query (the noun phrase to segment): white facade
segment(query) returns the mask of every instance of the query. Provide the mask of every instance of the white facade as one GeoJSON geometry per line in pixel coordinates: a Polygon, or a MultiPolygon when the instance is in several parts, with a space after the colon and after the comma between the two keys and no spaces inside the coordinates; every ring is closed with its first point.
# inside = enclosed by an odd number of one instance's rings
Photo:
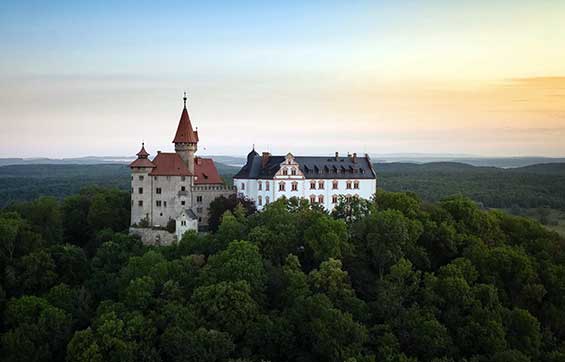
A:
{"type": "Polygon", "coordinates": [[[261,178],[244,178],[234,177],[234,184],[239,195],[244,196],[254,201],[259,211],[269,203],[282,197],[290,198],[294,197],[301,198],[323,205],[326,210],[331,211],[336,204],[339,196],[364,198],[369,199],[376,193],[376,178],[356,178],[354,174],[347,178],[342,178],[346,175],[340,175],[340,178],[320,178],[306,177],[300,169],[300,164],[297,163],[292,155],[288,154],[279,169],[271,179],[261,178]]]}

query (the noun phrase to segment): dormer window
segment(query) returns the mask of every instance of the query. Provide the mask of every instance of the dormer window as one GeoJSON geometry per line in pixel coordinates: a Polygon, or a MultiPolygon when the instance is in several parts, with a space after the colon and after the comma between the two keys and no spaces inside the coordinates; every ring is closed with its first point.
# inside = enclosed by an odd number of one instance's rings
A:
{"type": "Polygon", "coordinates": [[[291,175],[296,176],[297,174],[297,172],[295,168],[292,168],[291,171],[291,175]]]}
{"type": "Polygon", "coordinates": [[[287,168],[283,168],[282,173],[285,177],[286,176],[288,175],[288,169],[287,168]]]}

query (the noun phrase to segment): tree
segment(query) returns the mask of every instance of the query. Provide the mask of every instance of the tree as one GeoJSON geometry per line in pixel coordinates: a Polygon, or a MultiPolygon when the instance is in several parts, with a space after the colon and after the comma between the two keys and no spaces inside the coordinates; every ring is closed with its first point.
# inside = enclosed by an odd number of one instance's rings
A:
{"type": "Polygon", "coordinates": [[[50,305],[45,299],[33,296],[25,296],[9,301],[6,307],[5,318],[6,325],[8,329],[6,333],[2,335],[2,346],[8,361],[39,361],[62,360],[64,355],[65,347],[70,333],[71,319],[69,315],[63,311],[50,305]]]}
{"type": "Polygon", "coordinates": [[[207,286],[200,287],[195,290],[191,299],[191,304],[204,325],[208,328],[230,333],[236,339],[242,337],[250,323],[256,318],[259,311],[258,306],[251,296],[251,290],[248,284],[242,280],[238,282],[222,282],[207,286]]]}
{"type": "Polygon", "coordinates": [[[211,231],[217,231],[223,217],[227,211],[233,212],[239,204],[243,209],[246,217],[256,212],[256,207],[254,202],[250,199],[233,194],[228,197],[221,196],[215,199],[210,203],[209,210],[208,226],[211,231]]]}
{"type": "Polygon", "coordinates": [[[240,240],[242,241],[234,241],[230,242],[226,250],[209,257],[207,266],[204,268],[205,278],[214,283],[222,281],[246,281],[253,291],[262,291],[265,286],[266,276],[262,258],[256,245],[248,241],[240,240]]]}

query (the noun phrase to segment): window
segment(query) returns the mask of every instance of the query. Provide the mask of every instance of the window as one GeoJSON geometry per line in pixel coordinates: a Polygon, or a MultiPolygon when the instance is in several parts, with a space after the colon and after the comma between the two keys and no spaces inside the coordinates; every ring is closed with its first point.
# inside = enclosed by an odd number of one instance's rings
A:
{"type": "Polygon", "coordinates": [[[285,191],[285,184],[286,183],[283,182],[279,183],[279,191],[285,191]]]}
{"type": "Polygon", "coordinates": [[[181,191],[186,191],[186,187],[185,186],[181,186],[181,191]]]}
{"type": "Polygon", "coordinates": [[[197,195],[196,200],[198,203],[202,203],[203,198],[201,197],[203,196],[198,196],[197,195]]]}
{"type": "Polygon", "coordinates": [[[241,190],[245,190],[245,184],[243,183],[241,183],[241,190]]]}
{"type": "Polygon", "coordinates": [[[354,189],[359,189],[359,181],[354,181],[354,189]]]}
{"type": "Polygon", "coordinates": [[[186,221],[182,220],[181,222],[181,226],[186,226],[186,221]]]}
{"type": "Polygon", "coordinates": [[[158,176],[154,176],[154,180],[158,180],[158,176]]]}
{"type": "Polygon", "coordinates": [[[167,201],[164,201],[163,204],[164,207],[167,207],[167,201]]]}
{"type": "Polygon", "coordinates": [[[332,198],[332,203],[335,204],[338,202],[338,197],[337,195],[333,195],[332,198]]]}
{"type": "Polygon", "coordinates": [[[265,185],[266,191],[270,191],[270,183],[268,182],[267,181],[265,185]]]}
{"type": "Polygon", "coordinates": [[[293,182],[292,185],[291,190],[294,191],[298,191],[298,184],[297,182],[293,182]]]}
{"type": "Polygon", "coordinates": [[[323,190],[324,188],[324,181],[319,181],[318,186],[318,188],[323,190]]]}
{"type": "Polygon", "coordinates": [[[297,172],[295,168],[292,168],[291,171],[291,175],[296,176],[297,174],[297,172]]]}
{"type": "Polygon", "coordinates": [[[161,207],[162,203],[162,201],[160,200],[156,200],[156,205],[157,207],[161,207]]]}
{"type": "Polygon", "coordinates": [[[323,195],[319,195],[318,198],[318,202],[322,204],[324,203],[324,197],[323,195]]]}
{"type": "Polygon", "coordinates": [[[184,182],[186,178],[185,176],[181,176],[181,181],[184,182]]]}
{"type": "Polygon", "coordinates": [[[138,201],[138,206],[142,207],[143,205],[143,201],[141,200],[138,201]]]}
{"type": "Polygon", "coordinates": [[[171,177],[172,176],[166,176],[166,180],[169,181],[170,181],[171,177]]]}
{"type": "Polygon", "coordinates": [[[338,186],[339,184],[337,180],[334,180],[332,183],[332,188],[334,189],[338,189],[338,186]]]}
{"type": "Polygon", "coordinates": [[[141,187],[140,186],[138,190],[139,194],[143,194],[143,188],[141,187]]]}
{"type": "Polygon", "coordinates": [[[203,208],[201,207],[199,207],[196,209],[197,213],[201,214],[203,212],[203,208]]]}
{"type": "Polygon", "coordinates": [[[286,176],[287,174],[288,176],[288,169],[287,168],[283,168],[282,174],[286,176]]]}
{"type": "Polygon", "coordinates": [[[261,206],[262,204],[262,196],[258,196],[258,205],[261,206]]]}
{"type": "Polygon", "coordinates": [[[160,188],[156,188],[156,194],[161,194],[162,193],[162,189],[160,188]]]}
{"type": "Polygon", "coordinates": [[[187,203],[184,201],[185,200],[181,201],[181,205],[183,206],[187,203]]]}
{"type": "Polygon", "coordinates": [[[351,195],[349,195],[349,194],[345,196],[347,202],[350,202],[352,198],[351,195]]]}
{"type": "Polygon", "coordinates": [[[352,187],[352,183],[351,181],[347,181],[346,183],[346,187],[347,189],[351,189],[352,187]]]}
{"type": "Polygon", "coordinates": [[[144,176],[139,176],[139,180],[142,181],[144,180],[144,176]]]}
{"type": "Polygon", "coordinates": [[[259,191],[262,190],[262,182],[260,181],[258,181],[258,189],[259,191]]]}
{"type": "Polygon", "coordinates": [[[269,204],[270,200],[269,196],[266,196],[265,201],[266,204],[269,204]]]}
{"type": "Polygon", "coordinates": [[[316,202],[316,197],[315,195],[311,195],[310,198],[310,203],[312,203],[312,204],[316,202]]]}
{"type": "Polygon", "coordinates": [[[311,181],[310,184],[310,189],[316,189],[316,183],[315,181],[311,181]]]}

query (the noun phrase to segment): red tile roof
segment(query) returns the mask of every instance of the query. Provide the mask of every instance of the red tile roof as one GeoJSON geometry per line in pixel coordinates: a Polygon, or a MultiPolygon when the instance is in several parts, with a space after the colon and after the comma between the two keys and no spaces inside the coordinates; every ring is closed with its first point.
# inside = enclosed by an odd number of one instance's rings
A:
{"type": "Polygon", "coordinates": [[[139,158],[135,160],[128,166],[131,168],[138,167],[142,168],[140,167],[154,168],[155,166],[151,161],[146,158],[139,158]]]}
{"type": "Polygon", "coordinates": [[[149,153],[145,150],[144,145],[144,143],[142,143],[142,147],[140,151],[136,154],[139,158],[147,158],[149,155],[149,153]]]}
{"type": "Polygon", "coordinates": [[[191,175],[186,164],[183,161],[180,156],[176,153],[169,153],[159,152],[153,160],[155,167],[150,174],[152,176],[189,176],[191,175]]]}
{"type": "Polygon", "coordinates": [[[198,136],[197,132],[194,132],[191,123],[187,110],[186,105],[182,112],[181,116],[175,136],[173,143],[198,143],[198,136]]]}
{"type": "Polygon", "coordinates": [[[223,181],[219,175],[213,160],[211,159],[196,157],[195,160],[195,174],[196,178],[194,182],[196,184],[223,184],[223,181]]]}

